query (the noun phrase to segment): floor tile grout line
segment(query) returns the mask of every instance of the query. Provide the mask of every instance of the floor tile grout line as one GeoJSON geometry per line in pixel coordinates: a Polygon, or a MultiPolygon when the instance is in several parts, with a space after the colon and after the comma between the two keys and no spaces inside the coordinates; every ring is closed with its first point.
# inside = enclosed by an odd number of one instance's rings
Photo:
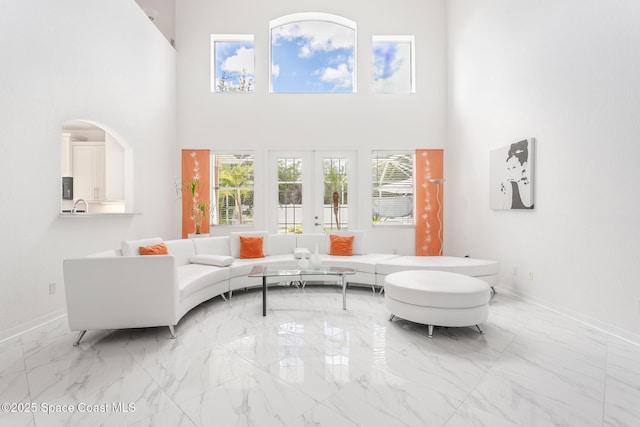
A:
{"type": "MultiPolygon", "coordinates": [[[[27,370],[24,344],[21,336],[19,339],[20,343],[20,349],[21,353],[22,363],[24,370],[25,380],[27,384],[27,388],[29,403],[33,405],[33,400],[31,390],[31,384],[29,380],[29,376],[27,370]]],[[[33,423],[34,427],[37,427],[35,416],[35,411],[32,411],[31,416],[33,423]]]]}
{"type": "Polygon", "coordinates": [[[606,416],[607,394],[607,385],[609,378],[609,361],[611,349],[611,339],[614,337],[609,336],[607,339],[607,348],[605,358],[605,364],[603,389],[602,402],[602,427],[606,426],[605,425],[606,416]]]}
{"type": "MultiPolygon", "coordinates": [[[[455,410],[452,416],[450,416],[445,425],[449,423],[454,415],[458,412],[464,403],[468,401],[470,396],[487,377],[496,370],[496,365],[508,350],[512,348],[519,335],[510,334],[510,338],[504,348],[500,351],[498,356],[492,361],[489,367],[478,381],[476,385],[469,391],[455,410]]],[[[604,426],[605,422],[607,389],[607,384],[609,381],[609,364],[611,359],[612,345],[613,340],[618,337],[608,336],[606,343],[604,384],[603,387],[602,425],[604,426]]],[[[142,366],[141,362],[134,358],[129,348],[123,348],[138,366],[142,368],[145,374],[149,376],[171,403],[177,406],[181,413],[191,422],[197,425],[182,408],[164,389],[152,375],[142,366]]],[[[20,347],[22,358],[22,362],[27,382],[28,396],[30,402],[32,400],[31,383],[26,369],[25,344],[21,336],[20,341],[20,347]]],[[[309,397],[317,402],[316,406],[323,404],[326,400],[318,400],[310,396],[309,397]]],[[[285,381],[281,380],[262,367],[258,366],[272,376],[288,385],[285,381]]],[[[32,415],[34,426],[36,425],[35,415],[32,415]]],[[[258,327],[256,323],[250,327],[258,327]]],[[[62,336],[55,338],[63,340],[62,336]]],[[[82,352],[87,352],[83,347],[82,352]]],[[[253,364],[251,360],[246,361],[253,364]]],[[[151,417],[157,414],[150,414],[151,417]]],[[[510,329],[503,329],[506,331],[510,329]]]]}
{"type": "Polygon", "coordinates": [[[507,350],[512,346],[516,339],[517,334],[513,334],[509,342],[495,359],[492,361],[490,366],[476,384],[467,394],[447,421],[442,427],[447,427],[447,425],[451,420],[458,412],[471,395],[477,388],[492,372],[494,368],[496,363],[502,358],[507,350]]]}
{"type": "MultiPolygon", "coordinates": [[[[126,343],[123,349],[133,361],[133,363],[137,364],[139,367],[151,380],[158,388],[172,403],[180,412],[196,426],[199,424],[195,423],[176,401],[166,391],[151,374],[134,356],[126,347],[126,343]]],[[[150,415],[149,418],[153,418],[154,416],[159,414],[163,412],[162,410],[157,412],[150,415]]],[[[136,421],[128,425],[135,425],[141,421],[136,421]]]]}

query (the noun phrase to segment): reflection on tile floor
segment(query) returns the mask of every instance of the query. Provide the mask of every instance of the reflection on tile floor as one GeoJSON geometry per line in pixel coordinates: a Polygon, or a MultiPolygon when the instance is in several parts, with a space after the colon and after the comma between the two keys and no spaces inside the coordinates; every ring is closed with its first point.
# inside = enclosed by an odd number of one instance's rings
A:
{"type": "Polygon", "coordinates": [[[363,288],[348,289],[348,311],[342,311],[342,295],[336,287],[324,286],[301,289],[278,287],[270,289],[268,316],[261,316],[261,291],[235,292],[230,303],[218,297],[188,312],[176,329],[179,338],[170,340],[168,328],[88,332],[80,346],[72,347],[76,334],[69,331],[64,318],[0,344],[0,402],[8,402],[0,413],[0,426],[275,426],[607,426],[640,426],[640,348],[527,302],[500,293],[494,298],[483,336],[471,328],[437,328],[432,340],[427,338],[427,327],[398,319],[389,323],[383,297],[363,288]]]}

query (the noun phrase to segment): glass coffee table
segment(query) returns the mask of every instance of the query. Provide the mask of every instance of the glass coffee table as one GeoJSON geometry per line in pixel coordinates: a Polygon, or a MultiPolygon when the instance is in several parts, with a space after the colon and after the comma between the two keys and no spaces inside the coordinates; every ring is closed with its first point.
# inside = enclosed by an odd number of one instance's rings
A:
{"type": "Polygon", "coordinates": [[[272,266],[254,266],[248,276],[251,277],[262,277],[263,314],[266,317],[267,293],[267,277],[281,277],[293,280],[299,279],[302,282],[304,277],[313,276],[338,276],[341,282],[343,297],[343,310],[346,310],[346,285],[345,276],[355,274],[355,269],[344,267],[336,267],[322,266],[317,269],[302,269],[292,266],[272,266]]]}

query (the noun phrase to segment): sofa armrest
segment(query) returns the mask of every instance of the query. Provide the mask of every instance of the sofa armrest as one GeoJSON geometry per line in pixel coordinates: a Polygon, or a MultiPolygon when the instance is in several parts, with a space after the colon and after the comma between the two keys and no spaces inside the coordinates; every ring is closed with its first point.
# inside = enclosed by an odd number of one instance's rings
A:
{"type": "Polygon", "coordinates": [[[69,326],[71,330],[106,329],[115,329],[175,325],[178,321],[179,294],[174,257],[169,255],[157,256],[105,257],[90,257],[64,260],[63,266],[69,326]]]}

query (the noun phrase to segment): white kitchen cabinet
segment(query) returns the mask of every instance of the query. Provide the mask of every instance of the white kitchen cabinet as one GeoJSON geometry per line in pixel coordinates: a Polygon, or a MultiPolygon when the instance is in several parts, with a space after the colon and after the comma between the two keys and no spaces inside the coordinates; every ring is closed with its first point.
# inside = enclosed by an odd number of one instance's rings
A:
{"type": "Polygon", "coordinates": [[[82,198],[88,201],[100,201],[105,200],[106,196],[105,173],[105,146],[103,142],[92,143],[90,142],[84,142],[80,143],[73,143],[72,148],[72,167],[74,195],[74,199],[82,198]]]}

